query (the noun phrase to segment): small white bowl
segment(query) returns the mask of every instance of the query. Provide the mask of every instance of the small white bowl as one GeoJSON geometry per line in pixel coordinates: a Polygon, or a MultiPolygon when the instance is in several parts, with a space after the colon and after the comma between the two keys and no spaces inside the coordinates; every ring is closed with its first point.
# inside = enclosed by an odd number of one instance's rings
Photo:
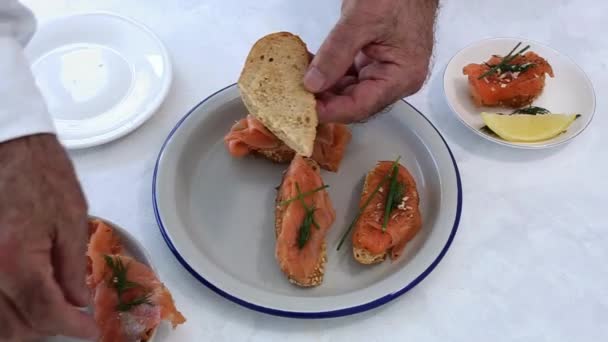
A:
{"type": "Polygon", "coordinates": [[[172,68],[168,53],[159,38],[149,29],[134,20],[110,13],[98,12],[57,18],[41,25],[24,51],[31,64],[35,79],[53,117],[61,141],[68,148],[83,148],[101,144],[117,139],[133,131],[154,114],[167,95],[172,81],[172,68]]]}
{"type": "Polygon", "coordinates": [[[449,62],[444,73],[444,90],[447,103],[458,118],[464,125],[483,138],[507,146],[528,149],[537,149],[553,147],[567,142],[580,134],[591,122],[595,111],[596,101],[593,87],[591,82],[585,73],[573,60],[551,48],[534,41],[517,38],[493,38],[476,42],[459,51],[449,62]],[[495,107],[478,107],[473,103],[469,90],[467,76],[463,74],[463,67],[470,63],[482,63],[488,59],[494,54],[505,55],[515,47],[518,42],[522,42],[521,48],[530,44],[530,51],[534,51],[547,60],[554,70],[554,78],[547,77],[543,93],[536,99],[532,105],[546,108],[554,113],[569,114],[581,114],[581,117],[574,122],[565,133],[546,141],[527,143],[506,141],[479,130],[485,125],[481,117],[480,112],[493,112],[510,113],[514,109],[495,107]]]}

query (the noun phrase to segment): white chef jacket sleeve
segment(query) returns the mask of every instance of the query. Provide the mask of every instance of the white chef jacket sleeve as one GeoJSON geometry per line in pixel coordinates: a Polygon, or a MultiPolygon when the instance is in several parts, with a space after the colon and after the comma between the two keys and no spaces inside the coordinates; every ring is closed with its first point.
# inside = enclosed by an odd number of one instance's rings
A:
{"type": "Polygon", "coordinates": [[[25,7],[15,0],[0,0],[0,142],[38,133],[55,133],[55,128],[42,95],[36,85],[28,62],[22,50],[31,38],[36,28],[36,20],[32,13],[25,7]]]}

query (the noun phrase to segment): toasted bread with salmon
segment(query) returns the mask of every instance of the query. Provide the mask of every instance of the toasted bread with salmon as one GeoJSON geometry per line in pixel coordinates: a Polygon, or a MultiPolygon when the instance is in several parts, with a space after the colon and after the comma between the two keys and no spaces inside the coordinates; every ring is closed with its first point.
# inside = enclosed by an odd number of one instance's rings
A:
{"type": "Polygon", "coordinates": [[[253,46],[249,53],[245,64],[238,81],[238,86],[242,99],[250,114],[260,121],[264,126],[298,154],[307,157],[312,156],[318,121],[315,96],[304,88],[303,83],[304,75],[310,62],[310,56],[305,43],[297,36],[287,32],[278,32],[266,36],[258,40],[253,46]]]}
{"type": "MultiPolygon", "coordinates": [[[[273,134],[260,122],[252,116],[249,115],[234,124],[224,138],[225,143],[229,153],[233,156],[238,158],[243,157],[249,154],[259,155],[276,163],[289,163],[294,157],[296,153],[273,134]]],[[[315,160],[322,168],[333,172],[337,172],[345,155],[347,147],[352,138],[352,134],[346,125],[338,123],[323,123],[318,126],[311,159],[315,160]]]]}
{"type": "MultiPolygon", "coordinates": [[[[361,214],[355,225],[352,238],[353,246],[353,256],[359,263],[368,265],[383,262],[389,254],[393,261],[400,256],[406,245],[418,232],[421,228],[422,222],[419,206],[419,197],[414,179],[407,169],[402,165],[398,164],[397,181],[404,186],[404,190],[400,195],[399,204],[390,211],[386,231],[382,231],[386,203],[389,192],[388,182],[384,182],[361,214]]],[[[361,208],[380,183],[391,170],[392,161],[381,161],[366,176],[360,201],[361,208]]]]}
{"type": "Polygon", "coordinates": [[[327,260],[325,237],[335,219],[335,211],[326,190],[322,190],[304,198],[308,206],[315,206],[314,217],[320,228],[311,227],[309,241],[300,249],[297,243],[298,233],[302,223],[302,206],[298,200],[286,205],[280,204],[298,195],[294,191],[296,182],[303,193],[310,191],[323,185],[318,164],[314,160],[296,155],[284,175],[276,197],[275,214],[275,236],[277,240],[275,256],[280,267],[291,283],[301,287],[312,287],[320,285],[323,281],[325,270],[325,264],[327,260]]]}

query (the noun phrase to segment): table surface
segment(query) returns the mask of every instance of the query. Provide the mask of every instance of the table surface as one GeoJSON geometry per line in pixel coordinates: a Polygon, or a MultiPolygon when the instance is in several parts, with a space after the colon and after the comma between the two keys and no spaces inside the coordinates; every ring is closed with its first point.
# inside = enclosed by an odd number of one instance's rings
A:
{"type": "Polygon", "coordinates": [[[407,100],[426,114],[441,131],[455,154],[463,178],[464,208],[459,231],[447,255],[430,276],[408,293],[383,307],[355,316],[324,320],[297,320],[264,315],[233,304],[206,288],[183,269],[164,243],[154,217],[151,199],[152,172],[161,144],[176,122],[200,100],[237,79],[244,57],[255,40],[270,31],[288,30],[301,35],[315,52],[339,15],[339,1],[133,0],[88,1],[84,0],[24,0],[41,21],[60,15],[103,9],[132,17],[148,25],[165,42],[174,64],[174,84],[165,102],[155,115],[135,132],[117,141],[99,147],[71,153],[93,214],[107,218],[130,230],[148,249],[163,281],[169,287],[188,322],[174,331],[161,329],[158,341],[285,341],[382,340],[423,341],[601,341],[608,337],[608,166],[607,101],[602,95],[608,88],[608,41],[605,37],[608,1],[514,0],[507,3],[474,0],[444,1],[437,23],[436,43],[432,72],[424,89],[407,100]],[[442,72],[449,58],[461,48],[477,40],[497,36],[519,36],[542,42],[573,58],[589,74],[598,95],[595,119],[585,132],[566,146],[544,151],[528,151],[509,149],[483,140],[465,128],[448,109],[442,92],[442,72]]]}

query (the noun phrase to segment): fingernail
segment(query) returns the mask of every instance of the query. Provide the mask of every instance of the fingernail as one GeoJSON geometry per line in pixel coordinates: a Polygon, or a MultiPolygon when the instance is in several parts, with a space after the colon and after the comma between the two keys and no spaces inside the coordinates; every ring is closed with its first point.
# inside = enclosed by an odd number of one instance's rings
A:
{"type": "Polygon", "coordinates": [[[313,92],[317,92],[321,91],[325,83],[325,77],[316,67],[312,66],[308,70],[304,77],[304,85],[309,91],[313,92]]]}

